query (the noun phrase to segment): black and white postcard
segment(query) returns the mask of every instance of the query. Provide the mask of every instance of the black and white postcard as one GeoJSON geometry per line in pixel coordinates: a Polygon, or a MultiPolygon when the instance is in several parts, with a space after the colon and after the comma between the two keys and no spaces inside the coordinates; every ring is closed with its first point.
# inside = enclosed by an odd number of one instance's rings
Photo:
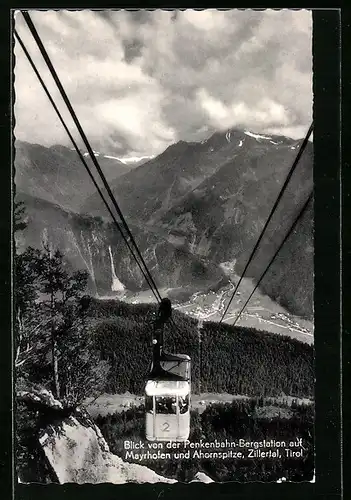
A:
{"type": "Polygon", "coordinates": [[[44,10],[14,11],[13,107],[14,111],[14,303],[13,332],[15,375],[15,472],[18,483],[138,483],[315,482],[314,229],[312,38],[312,10],[185,10],[44,10]]]}

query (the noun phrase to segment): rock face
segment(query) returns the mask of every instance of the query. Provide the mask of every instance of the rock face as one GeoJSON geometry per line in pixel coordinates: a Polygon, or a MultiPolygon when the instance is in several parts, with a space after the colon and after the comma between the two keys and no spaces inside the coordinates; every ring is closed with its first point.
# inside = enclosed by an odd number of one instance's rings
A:
{"type": "Polygon", "coordinates": [[[161,476],[144,466],[124,462],[121,458],[111,453],[107,444],[96,426],[86,427],[75,418],[71,417],[63,421],[57,428],[52,427],[46,431],[40,439],[40,443],[43,448],[47,458],[56,474],[60,484],[69,483],[76,483],[80,484],[87,483],[95,484],[102,483],[108,483],[121,484],[129,482],[142,483],[154,483],[158,482],[173,483],[177,481],[161,476]]]}
{"type": "Polygon", "coordinates": [[[171,484],[177,481],[159,475],[145,466],[124,462],[123,459],[111,453],[108,446],[99,429],[94,423],[86,412],[80,409],[63,409],[61,402],[56,400],[49,391],[43,389],[31,391],[18,391],[17,398],[39,413],[52,421],[40,431],[39,441],[52,470],[60,484],[68,483],[89,484],[108,483],[121,484],[129,482],[142,483],[151,483],[162,482],[171,484]]]}
{"type": "MultiPolygon", "coordinates": [[[[235,262],[235,274],[240,275],[261,231],[302,142],[279,136],[268,137],[234,129],[224,133],[216,133],[203,143],[189,143],[182,141],[169,147],[159,156],[132,170],[117,164],[110,168],[108,178],[112,189],[156,282],[160,288],[189,287],[189,292],[202,291],[216,287],[225,279],[221,266],[225,262],[235,262]]],[[[65,253],[71,267],[87,269],[91,277],[90,290],[104,296],[118,289],[138,290],[148,287],[116,228],[107,222],[106,211],[82,169],[78,159],[68,167],[62,147],[48,148],[28,145],[21,149],[16,162],[16,179],[18,199],[24,201],[27,207],[29,227],[23,234],[23,245],[40,246],[43,239],[47,238],[65,253]]],[[[313,207],[309,208],[261,285],[264,292],[296,314],[311,318],[313,314],[313,207]]],[[[247,276],[257,280],[286,233],[298,211],[308,197],[313,185],[313,146],[308,144],[281,202],[247,276]]]]}
{"type": "MultiPolygon", "coordinates": [[[[116,227],[110,223],[78,214],[41,199],[22,194],[18,194],[17,199],[23,201],[26,207],[28,228],[18,238],[18,248],[20,252],[27,246],[38,248],[47,240],[53,247],[62,251],[71,270],[82,269],[87,270],[90,276],[89,289],[90,293],[105,296],[123,292],[124,289],[135,291],[148,288],[144,278],[116,227]]],[[[177,247],[156,232],[152,232],[130,225],[138,245],[153,276],[159,287],[192,287],[192,293],[217,284],[224,279],[224,273],[216,264],[191,253],[186,249],[177,247]]]]}
{"type": "Polygon", "coordinates": [[[202,472],[198,472],[195,476],[195,478],[190,482],[200,482],[208,484],[214,482],[211,478],[204,473],[202,472]]]}

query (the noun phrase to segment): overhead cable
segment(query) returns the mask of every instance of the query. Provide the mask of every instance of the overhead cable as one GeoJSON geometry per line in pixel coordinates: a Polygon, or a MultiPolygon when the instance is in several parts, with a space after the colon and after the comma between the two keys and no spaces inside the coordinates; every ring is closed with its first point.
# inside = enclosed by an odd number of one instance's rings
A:
{"type": "Polygon", "coordinates": [[[161,299],[157,286],[153,279],[141,254],[132,234],[108,183],[91,147],[82,127],[66,93],[54,67],[48,54],[38,33],[28,12],[24,11],[21,11],[29,29],[32,34],[55,82],[68,109],[86,147],[89,155],[98,172],[106,190],[121,220],[122,224],[126,231],[135,249],[156,292],[157,296],[161,299]]]}
{"type": "Polygon", "coordinates": [[[225,316],[228,311],[231,304],[242,281],[249,266],[252,261],[255,254],[261,241],[268,226],[273,216],[284,193],[297,166],[300,159],[307,145],[313,130],[313,122],[312,122],[304,139],[293,163],[283,185],[273,206],[266,222],[254,247],[245,266],[245,267],[228,303],[221,318],[220,323],[222,322],[225,316]]]}
{"type": "Polygon", "coordinates": [[[269,269],[272,264],[278,255],[281,249],[285,243],[288,239],[290,235],[294,230],[298,222],[302,217],[306,210],[313,196],[313,192],[311,192],[307,200],[300,211],[298,215],[289,229],[286,235],[273,256],[266,267],[264,271],[261,275],[250,295],[242,307],[234,322],[232,326],[235,326],[241,315],[247,306],[253,295],[265,276],[269,269]]]}
{"type": "Polygon", "coordinates": [[[69,130],[45,83],[41,77],[39,72],[23,41],[18,33],[15,28],[15,36],[18,41],[28,60],[46,94],[73,145],[79,157],[86,169],[93,183],[104,203],[110,215],[136,262],[141,272],[155,297],[158,302],[159,299],[151,284],[147,275],[140,264],[128,240],[122,230],[105,197],[95,179],[88,165],[77,144],[69,130]]]}

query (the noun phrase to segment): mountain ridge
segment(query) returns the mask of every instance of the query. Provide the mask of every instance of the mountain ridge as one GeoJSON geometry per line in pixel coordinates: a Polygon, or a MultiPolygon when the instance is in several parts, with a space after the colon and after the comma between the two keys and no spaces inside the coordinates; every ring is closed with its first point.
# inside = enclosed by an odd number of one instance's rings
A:
{"type": "MultiPolygon", "coordinates": [[[[176,287],[213,286],[225,278],[220,266],[228,262],[236,266],[235,273],[240,274],[265,222],[294,159],[302,141],[275,135],[263,136],[247,131],[232,129],[225,132],[216,132],[205,141],[189,143],[183,140],[171,145],[159,155],[109,181],[113,193],[145,256],[151,271],[160,287],[176,287]]],[[[110,288],[109,252],[121,283],[125,279],[133,289],[145,286],[120,237],[106,221],[106,213],[96,193],[76,191],[77,181],[74,172],[65,179],[66,199],[50,181],[43,187],[47,202],[71,211],[76,215],[63,218],[49,205],[35,207],[31,201],[30,212],[36,223],[32,240],[38,240],[45,217],[52,238],[60,246],[68,245],[70,259],[84,264],[94,246],[96,265],[104,267],[99,288],[106,292],[110,288]],[[73,250],[65,235],[73,233],[81,235],[75,243],[75,253],[84,253],[84,259],[73,257],[73,250]],[[90,226],[85,227],[87,219],[94,221],[94,217],[106,226],[90,226]],[[61,243],[55,235],[55,224],[62,237],[61,243]],[[79,248],[84,239],[85,250],[79,248]],[[44,210],[43,217],[39,215],[38,210],[44,210]],[[125,266],[132,270],[126,274],[125,266]]],[[[297,314],[309,317],[313,316],[313,210],[309,210],[292,235],[261,285],[266,292],[297,314]]],[[[305,151],[276,212],[247,275],[257,280],[265,265],[273,254],[313,185],[313,144],[309,142],[305,151]]],[[[16,188],[19,193],[43,200],[42,186],[24,185],[23,178],[16,188]]],[[[20,177],[24,162],[17,167],[20,177]]],[[[33,167],[29,161],[29,168],[40,169],[37,163],[33,167]]],[[[42,166],[42,171],[51,168],[50,164],[42,166]]],[[[39,177],[36,171],[34,181],[39,177]]]]}
{"type": "MultiPolygon", "coordinates": [[[[82,193],[86,195],[95,191],[95,187],[79,157],[76,152],[66,146],[56,145],[48,147],[17,140],[15,144],[14,179],[17,191],[43,199],[74,211],[79,212],[82,201],[82,193]]],[[[131,167],[115,159],[100,157],[99,163],[109,183],[129,171],[131,167]]],[[[93,167],[91,159],[85,158],[89,168],[93,167]]]]}

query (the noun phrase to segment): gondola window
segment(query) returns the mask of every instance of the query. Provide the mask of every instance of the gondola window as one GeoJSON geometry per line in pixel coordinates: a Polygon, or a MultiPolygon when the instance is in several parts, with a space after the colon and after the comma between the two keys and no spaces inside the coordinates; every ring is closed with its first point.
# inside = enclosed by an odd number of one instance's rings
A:
{"type": "Polygon", "coordinates": [[[189,408],[189,397],[188,395],[184,397],[179,396],[178,399],[179,414],[183,414],[187,412],[189,408]]]}
{"type": "Polygon", "coordinates": [[[156,413],[159,414],[176,414],[176,398],[174,397],[156,397],[156,413]]]}
{"type": "Polygon", "coordinates": [[[151,396],[145,396],[145,411],[148,412],[153,413],[153,397],[151,396]]]}

